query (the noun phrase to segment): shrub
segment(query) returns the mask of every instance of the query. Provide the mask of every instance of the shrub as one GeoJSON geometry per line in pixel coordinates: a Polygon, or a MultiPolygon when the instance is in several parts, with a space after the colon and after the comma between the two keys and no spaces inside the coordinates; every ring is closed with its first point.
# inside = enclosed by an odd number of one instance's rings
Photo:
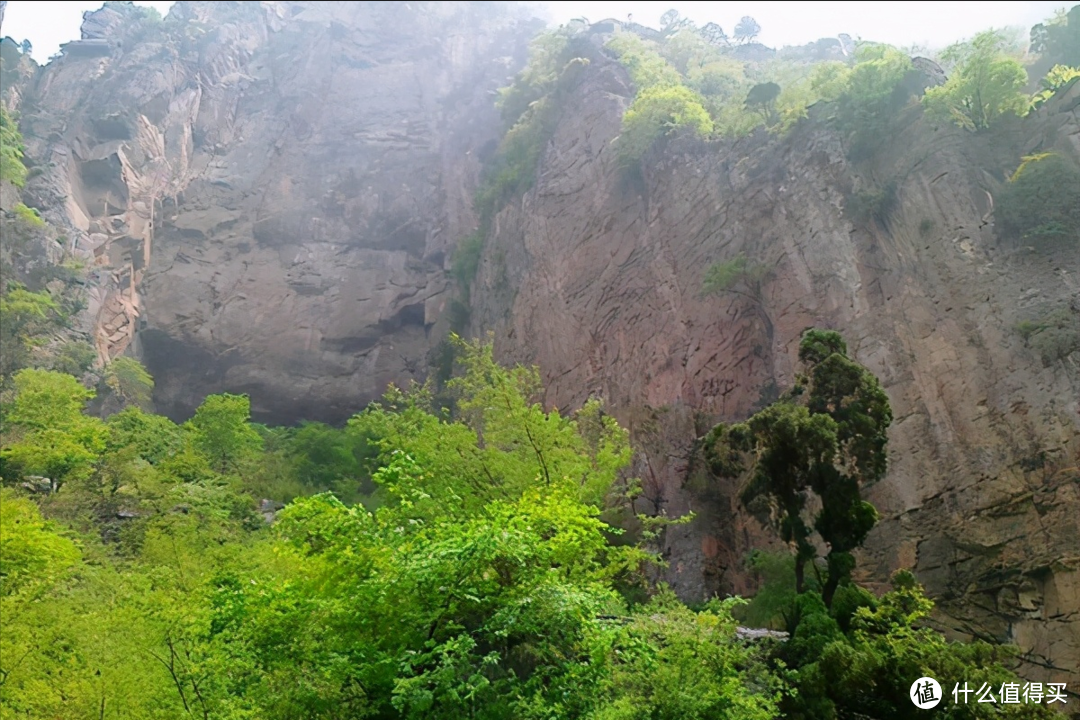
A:
{"type": "MultiPolygon", "coordinates": [[[[862,224],[875,223],[884,224],[895,207],[897,200],[897,189],[895,181],[890,180],[883,187],[876,189],[859,191],[847,196],[844,207],[844,213],[849,219],[862,224]]],[[[920,223],[920,234],[924,226],[920,223]]]]}
{"type": "Polygon", "coordinates": [[[59,306],[48,294],[31,292],[12,282],[0,294],[0,369],[0,384],[4,384],[17,371],[31,364],[33,348],[42,344],[42,339],[51,331],[58,327],[62,320],[59,306]]]}
{"type": "Polygon", "coordinates": [[[22,187],[26,182],[27,170],[22,160],[24,148],[22,141],[23,139],[14,120],[3,107],[0,107],[0,179],[10,182],[17,187],[22,187]]]}
{"type": "Polygon", "coordinates": [[[561,110],[563,97],[589,62],[588,58],[574,56],[578,52],[588,53],[588,48],[575,40],[577,34],[564,28],[537,37],[530,47],[530,57],[525,69],[520,72],[511,86],[501,89],[497,104],[509,129],[499,146],[495,159],[487,169],[476,198],[476,205],[481,221],[481,227],[486,228],[495,213],[513,197],[526,191],[532,186],[541,153],[553,131],[561,110]]]}
{"type": "Polygon", "coordinates": [[[702,98],[685,86],[660,86],[649,87],[639,93],[624,116],[621,133],[617,141],[620,153],[626,160],[638,161],[658,139],[684,132],[701,137],[711,134],[713,130],[712,120],[702,104],[702,98]]]}
{"type": "Polygon", "coordinates": [[[137,359],[125,357],[117,357],[105,368],[104,383],[120,398],[125,402],[146,409],[150,407],[154,383],[153,379],[137,359]]]}
{"type": "Polygon", "coordinates": [[[1060,154],[1045,153],[1026,157],[998,197],[994,212],[999,231],[1004,235],[1043,242],[1056,238],[1076,243],[1080,238],[1080,170],[1060,154]]]}
{"type": "Polygon", "coordinates": [[[51,369],[60,372],[78,377],[82,375],[90,369],[97,358],[97,354],[94,348],[90,343],[82,341],[72,341],[64,344],[57,353],[52,363],[51,369]]]}
{"type": "MultiPolygon", "coordinates": [[[[880,44],[863,44],[856,49],[856,63],[847,76],[847,90],[841,99],[838,116],[842,128],[851,134],[849,155],[854,161],[871,155],[889,135],[894,124],[897,112],[907,101],[908,95],[904,89],[903,81],[912,68],[910,57],[891,46],[880,44]]],[[[818,77],[819,87],[835,93],[836,88],[829,84],[826,77],[818,77]]]]}
{"type": "Polygon", "coordinates": [[[687,74],[687,84],[709,100],[728,101],[738,97],[744,96],[748,82],[745,76],[743,64],[727,58],[721,58],[703,65],[690,68],[687,74]]]}
{"type": "Polygon", "coordinates": [[[1022,321],[1016,325],[1016,331],[1023,337],[1026,346],[1038,353],[1044,365],[1048,366],[1067,357],[1080,349],[1080,314],[1066,306],[1046,313],[1036,318],[1022,321]]]}
{"type": "Polygon", "coordinates": [[[702,293],[707,294],[717,294],[723,292],[733,291],[740,283],[745,283],[752,294],[756,293],[760,283],[766,272],[766,266],[751,261],[741,253],[730,261],[713,263],[707,269],[702,281],[702,293]]]}
{"type": "Polygon", "coordinates": [[[45,222],[41,217],[37,210],[29,207],[22,203],[18,203],[13,210],[18,222],[26,228],[33,230],[39,230],[45,228],[45,222]]]}
{"type": "Polygon", "coordinates": [[[569,61],[568,52],[573,34],[565,28],[540,34],[530,44],[527,64],[517,75],[512,84],[499,90],[499,97],[496,103],[502,114],[506,127],[512,127],[528,110],[530,105],[543,97],[554,88],[565,65],[569,61]]]}
{"type": "Polygon", "coordinates": [[[824,101],[836,101],[847,92],[849,86],[851,71],[847,65],[838,61],[828,61],[816,65],[811,74],[811,87],[824,101]]]}

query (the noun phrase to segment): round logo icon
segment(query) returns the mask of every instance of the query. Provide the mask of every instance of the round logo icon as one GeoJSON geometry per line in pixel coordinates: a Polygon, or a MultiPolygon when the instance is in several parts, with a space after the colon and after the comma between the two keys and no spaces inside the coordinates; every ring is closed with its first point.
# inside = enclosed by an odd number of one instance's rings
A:
{"type": "Polygon", "coordinates": [[[928,677],[922,677],[914,682],[911,687],[909,695],[916,706],[921,709],[930,709],[935,707],[942,701],[942,693],[940,685],[935,679],[928,677]]]}

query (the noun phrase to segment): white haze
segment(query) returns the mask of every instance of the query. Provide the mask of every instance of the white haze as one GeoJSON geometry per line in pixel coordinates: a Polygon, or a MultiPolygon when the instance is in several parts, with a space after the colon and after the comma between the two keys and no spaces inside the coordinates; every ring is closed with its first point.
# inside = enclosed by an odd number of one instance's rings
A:
{"type": "MultiPolygon", "coordinates": [[[[729,34],[741,16],[751,15],[763,26],[759,41],[774,47],[804,43],[842,33],[905,47],[941,47],[987,28],[1012,26],[1026,29],[1067,5],[1059,0],[1035,1],[970,2],[658,2],[545,2],[553,22],[560,23],[583,16],[594,22],[607,18],[626,20],[629,13],[635,22],[656,27],[662,13],[672,8],[700,24],[712,21],[720,24],[729,34]]],[[[42,62],[57,52],[61,43],[78,38],[82,12],[100,7],[100,2],[37,2],[29,0],[13,0],[8,3],[2,33],[20,41],[30,39],[35,59],[42,62]]],[[[135,2],[139,5],[153,6],[165,15],[173,2],[135,2]]]]}
{"type": "Polygon", "coordinates": [[[635,22],[654,27],[658,26],[660,15],[670,8],[698,23],[716,22],[730,35],[740,17],[748,15],[754,17],[763,28],[758,41],[773,47],[804,44],[825,37],[846,33],[853,37],[889,43],[901,47],[914,46],[940,48],[991,27],[1020,26],[1026,38],[1027,28],[1051,16],[1059,8],[1072,7],[1058,0],[1017,2],[933,2],[921,1],[899,2],[818,2],[752,1],[734,2],[618,2],[546,2],[555,23],[563,23],[573,18],[585,17],[592,23],[609,17],[625,21],[631,13],[635,22]]]}

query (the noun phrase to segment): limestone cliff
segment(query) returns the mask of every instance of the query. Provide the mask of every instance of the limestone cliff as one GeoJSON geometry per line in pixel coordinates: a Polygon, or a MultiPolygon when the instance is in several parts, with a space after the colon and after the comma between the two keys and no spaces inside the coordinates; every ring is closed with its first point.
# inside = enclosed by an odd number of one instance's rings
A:
{"type": "Polygon", "coordinates": [[[137,350],[158,379],[157,406],[175,416],[191,411],[208,392],[249,391],[258,417],[286,422],[298,417],[342,419],[382,392],[388,382],[423,378],[430,333],[440,317],[448,284],[443,270],[448,247],[476,224],[471,205],[483,147],[495,141],[501,128],[490,94],[513,74],[538,24],[513,6],[466,3],[180,2],[162,23],[128,3],[110,3],[85,17],[82,36],[23,89],[22,128],[38,172],[25,193],[58,225],[68,227],[72,252],[93,259],[91,315],[102,362],[125,351],[137,336],[137,350]]]}
{"type": "Polygon", "coordinates": [[[648,509],[698,513],[694,524],[668,530],[669,581],[685,596],[745,589],[744,556],[764,533],[739,510],[733,487],[719,486],[696,466],[692,443],[713,420],[741,420],[793,381],[799,336],[811,325],[840,329],[857,357],[884,382],[896,419],[890,433],[890,473],[868,494],[883,516],[860,561],[865,580],[881,582],[897,567],[912,567],[938,602],[942,624],[958,633],[1015,642],[1025,649],[1029,675],[1080,682],[1080,357],[1075,353],[1046,366],[1013,328],[1031,307],[1043,304],[1080,310],[1080,256],[1073,252],[1042,253],[997,240],[992,227],[991,199],[1022,153],[1053,148],[1080,155],[1080,85],[1044,111],[990,137],[928,126],[917,106],[908,108],[903,130],[868,164],[850,164],[839,137],[829,130],[821,107],[783,140],[764,133],[724,145],[679,140],[645,158],[640,177],[622,168],[612,143],[633,93],[621,65],[596,60],[566,105],[539,169],[535,188],[496,217],[472,293],[474,332],[492,329],[500,357],[540,365],[551,405],[574,408],[591,395],[603,396],[635,436],[648,509]],[[770,270],[759,298],[701,295],[704,268],[742,253],[770,270]],[[854,192],[893,183],[897,205],[884,222],[852,220],[844,209],[854,192]]]}
{"type": "MultiPolygon", "coordinates": [[[[995,237],[992,204],[1005,176],[1025,153],[1052,147],[1080,156],[1080,86],[992,137],[928,126],[916,105],[906,109],[901,130],[873,160],[853,165],[819,106],[784,139],[764,133],[724,144],[679,140],[652,152],[637,175],[621,167],[611,145],[633,92],[622,67],[600,56],[579,77],[541,159],[534,188],[495,215],[472,292],[472,332],[494,331],[499,358],[539,364],[550,404],[570,408],[597,394],[633,433],[649,511],[697,512],[695,523],[667,532],[668,579],[687,598],[750,588],[742,564],[746,549],[768,537],[736,504],[735,489],[705,477],[695,459],[694,441],[717,419],[741,419],[792,381],[798,335],[810,325],[841,329],[856,357],[883,380],[897,418],[890,435],[891,473],[869,493],[883,516],[860,561],[865,581],[881,584],[894,567],[913,567],[939,603],[941,624],[958,633],[1014,641],[1025,650],[1028,676],[1080,684],[1080,360],[1076,353],[1044,363],[1014,328],[1040,307],[1080,307],[1080,256],[1032,251],[995,237]],[[741,253],[770,270],[758,298],[701,295],[704,268],[741,253]],[[896,207],[882,219],[853,218],[849,197],[894,186],[896,207]]],[[[158,408],[183,417],[211,391],[248,392],[259,420],[342,419],[382,392],[388,382],[424,378],[427,353],[445,332],[450,250],[477,225],[471,201],[482,165],[502,132],[491,94],[518,68],[537,23],[514,6],[486,3],[180,2],[162,23],[121,2],[86,16],[82,38],[17,89],[32,175],[23,196],[67,233],[68,252],[93,260],[88,316],[101,360],[135,351],[156,375],[158,408]]]]}

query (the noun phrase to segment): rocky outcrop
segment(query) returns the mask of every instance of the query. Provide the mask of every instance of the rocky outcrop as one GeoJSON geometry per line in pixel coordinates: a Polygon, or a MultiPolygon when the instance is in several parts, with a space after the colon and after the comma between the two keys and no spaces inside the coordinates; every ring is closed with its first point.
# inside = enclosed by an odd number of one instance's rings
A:
{"type": "Polygon", "coordinates": [[[1080,295],[1080,254],[1038,251],[994,237],[991,199],[1022,153],[1053,147],[1080,155],[1080,87],[1039,114],[989,137],[928,126],[915,104],[905,111],[901,130],[868,164],[849,163],[840,138],[823,121],[804,122],[785,140],[763,134],[722,145],[677,139],[644,160],[639,173],[621,167],[611,144],[632,92],[620,66],[596,61],[569,101],[541,163],[534,189],[497,216],[472,293],[474,331],[493,330],[499,357],[540,365],[551,405],[574,408],[592,395],[602,396],[635,437],[647,508],[675,515],[694,510],[694,524],[668,530],[669,581],[686,597],[745,590],[744,554],[768,535],[739,509],[733,488],[709,479],[694,461],[693,442],[713,420],[741,420],[794,380],[798,338],[811,325],[840,329],[857,358],[883,380],[896,416],[890,435],[890,473],[868,493],[882,515],[861,559],[862,580],[881,585],[895,568],[912,567],[939,603],[940,622],[953,633],[1016,642],[1025,650],[1028,676],[1080,683],[1080,358],[1076,353],[1044,365],[1014,328],[1035,307],[1061,307],[1080,295]],[[700,285],[707,266],[742,254],[769,271],[759,295],[703,296],[700,285]],[[857,197],[896,197],[867,217],[853,217],[857,197]]]}
{"type": "Polygon", "coordinates": [[[516,69],[537,23],[513,5],[464,3],[180,2],[162,23],[129,3],[109,3],[84,18],[82,37],[37,76],[22,105],[22,124],[30,155],[42,170],[26,189],[36,206],[50,209],[50,220],[70,228],[71,251],[93,261],[91,314],[101,363],[133,348],[158,379],[155,401],[167,413],[184,416],[212,391],[249,391],[257,417],[286,423],[300,416],[341,420],[381,393],[388,382],[424,377],[429,338],[445,304],[447,249],[476,225],[471,205],[483,148],[496,142],[501,128],[491,95],[516,69]]]}

